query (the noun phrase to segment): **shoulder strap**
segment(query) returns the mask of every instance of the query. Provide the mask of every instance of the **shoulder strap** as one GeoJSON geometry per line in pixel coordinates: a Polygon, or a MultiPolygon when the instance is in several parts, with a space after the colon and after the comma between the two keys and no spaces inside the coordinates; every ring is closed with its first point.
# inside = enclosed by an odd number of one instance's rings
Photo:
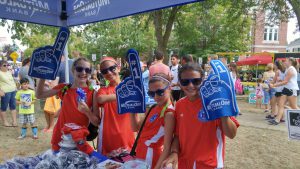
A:
{"type": "Polygon", "coordinates": [[[142,124],[136,138],[130,153],[131,156],[135,156],[136,154],[136,152],[135,151],[137,146],[138,140],[140,136],[146,121],[151,111],[156,105],[157,104],[155,104],[151,106],[142,124]]]}

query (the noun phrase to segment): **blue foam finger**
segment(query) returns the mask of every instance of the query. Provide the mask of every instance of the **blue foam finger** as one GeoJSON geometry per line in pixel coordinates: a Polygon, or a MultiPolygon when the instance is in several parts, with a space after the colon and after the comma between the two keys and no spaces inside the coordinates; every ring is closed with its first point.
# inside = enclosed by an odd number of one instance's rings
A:
{"type": "Polygon", "coordinates": [[[60,62],[61,57],[67,42],[70,33],[68,29],[68,28],[61,27],[59,32],[56,38],[55,42],[53,46],[46,46],[35,49],[32,55],[31,62],[28,75],[37,78],[54,80],[56,77],[59,68],[60,62]]]}
{"type": "Polygon", "coordinates": [[[202,121],[209,121],[217,119],[226,116],[236,116],[239,112],[237,104],[233,81],[227,68],[221,61],[217,60],[212,60],[210,63],[213,70],[208,77],[203,83],[200,88],[200,94],[202,99],[203,109],[199,111],[198,115],[198,119],[202,121]]]}
{"type": "Polygon", "coordinates": [[[133,49],[129,49],[127,53],[127,57],[126,60],[128,61],[130,68],[130,72],[131,72],[130,76],[126,78],[116,87],[116,91],[118,107],[118,112],[119,114],[128,113],[141,113],[145,112],[146,107],[145,102],[145,92],[143,84],[141,67],[139,58],[138,53],[137,51],[133,49]]]}

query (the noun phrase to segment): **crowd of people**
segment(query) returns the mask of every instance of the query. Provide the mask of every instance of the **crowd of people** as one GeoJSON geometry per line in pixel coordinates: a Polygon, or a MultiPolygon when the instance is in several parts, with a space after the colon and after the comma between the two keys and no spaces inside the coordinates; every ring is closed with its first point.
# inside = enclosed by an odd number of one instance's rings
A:
{"type": "MultiPolygon", "coordinates": [[[[204,123],[198,120],[198,111],[203,108],[199,93],[199,88],[202,82],[211,71],[209,64],[203,64],[204,71],[199,64],[193,62],[192,56],[188,55],[180,57],[174,53],[171,57],[171,66],[163,64],[164,56],[162,52],[156,50],[154,62],[141,62],[144,86],[148,96],[154,100],[157,104],[149,106],[144,117],[129,113],[117,114],[116,88],[123,78],[129,75],[127,70],[123,71],[117,61],[111,57],[102,57],[99,64],[94,67],[86,58],[78,56],[71,60],[68,59],[70,82],[65,84],[65,66],[66,62],[63,58],[57,79],[52,81],[40,79],[32,79],[28,74],[30,59],[25,59],[19,72],[20,85],[18,89],[12,74],[7,68],[7,61],[0,61],[0,87],[4,94],[1,97],[1,119],[5,127],[17,126],[17,115],[16,106],[19,105],[19,120],[21,128],[19,139],[26,138],[27,125],[31,126],[33,138],[37,139],[38,129],[35,122],[34,111],[34,103],[36,99],[46,99],[44,110],[46,122],[42,132],[52,133],[51,145],[54,152],[59,151],[62,138],[62,129],[66,123],[74,123],[80,126],[87,127],[91,124],[99,127],[97,143],[97,151],[105,156],[113,158],[119,152],[130,152],[135,140],[135,132],[139,132],[143,123],[143,127],[136,149],[136,157],[143,159],[154,168],[158,169],[170,165],[177,166],[181,169],[200,168],[224,168],[224,151],[225,137],[234,138],[239,124],[234,117],[225,117],[204,123]],[[86,102],[77,102],[76,88],[82,88],[86,94],[86,102]],[[6,112],[8,106],[11,111],[13,119],[11,124],[7,121],[6,112]],[[55,124],[55,117],[58,118],[55,124]]],[[[259,98],[269,99],[271,106],[267,106],[266,110],[272,109],[271,114],[266,118],[271,119],[270,124],[278,125],[282,119],[283,111],[286,101],[292,109],[297,109],[297,93],[299,89],[297,83],[297,72],[295,67],[297,63],[294,59],[290,58],[285,61],[285,67],[280,60],[275,62],[275,73],[272,64],[268,65],[268,69],[264,74],[262,79],[258,81],[257,88],[261,89],[259,98]]],[[[240,80],[236,65],[231,62],[228,67],[235,86],[240,80]]],[[[86,150],[89,155],[93,150],[86,150]]]]}

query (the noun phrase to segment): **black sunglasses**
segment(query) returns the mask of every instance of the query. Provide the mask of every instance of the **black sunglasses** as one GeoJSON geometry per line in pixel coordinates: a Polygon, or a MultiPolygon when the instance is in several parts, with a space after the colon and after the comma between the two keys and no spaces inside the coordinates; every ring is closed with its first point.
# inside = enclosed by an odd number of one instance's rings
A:
{"type": "Polygon", "coordinates": [[[84,70],[87,74],[90,74],[92,70],[90,68],[86,68],[78,66],[79,67],[75,67],[75,70],[80,73],[81,72],[84,70]]]}
{"type": "Polygon", "coordinates": [[[169,86],[168,84],[164,89],[159,89],[155,91],[149,91],[147,92],[149,96],[149,97],[154,98],[156,93],[158,96],[163,96],[165,91],[169,86]]]}
{"type": "Polygon", "coordinates": [[[113,65],[115,66],[111,66],[105,69],[100,70],[100,72],[104,75],[108,73],[108,71],[113,72],[115,72],[117,67],[117,65],[113,65]]]}
{"type": "Polygon", "coordinates": [[[195,78],[191,79],[182,79],[181,78],[180,83],[182,86],[186,86],[190,84],[188,83],[191,83],[195,86],[197,86],[201,84],[202,80],[202,78],[195,78]]]}
{"type": "Polygon", "coordinates": [[[7,65],[2,65],[3,67],[7,67],[7,65]]]}

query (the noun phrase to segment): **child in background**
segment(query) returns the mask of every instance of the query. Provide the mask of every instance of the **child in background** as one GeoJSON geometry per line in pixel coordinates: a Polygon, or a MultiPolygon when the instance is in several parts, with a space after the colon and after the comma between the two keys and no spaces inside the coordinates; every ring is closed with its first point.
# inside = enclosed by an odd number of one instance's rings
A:
{"type": "Polygon", "coordinates": [[[186,96],[177,102],[175,108],[176,130],[172,144],[170,156],[163,162],[164,166],[169,166],[171,163],[174,169],[178,162],[178,169],[209,169],[222,168],[224,167],[225,141],[225,135],[231,139],[235,137],[239,124],[234,117],[222,117],[213,121],[203,122],[198,119],[198,114],[202,107],[202,102],[199,93],[199,88],[203,78],[202,71],[198,64],[190,63],[182,67],[179,72],[179,79],[180,85],[186,96]]]}
{"type": "Polygon", "coordinates": [[[262,108],[262,99],[264,95],[263,94],[263,83],[262,78],[259,78],[257,81],[256,90],[256,94],[255,92],[256,96],[256,108],[262,108]]]}
{"type": "Polygon", "coordinates": [[[20,80],[21,90],[19,90],[16,94],[16,103],[19,104],[19,120],[21,125],[22,123],[21,134],[18,138],[19,139],[23,139],[26,137],[27,127],[28,122],[31,126],[32,131],[33,135],[33,139],[37,139],[38,137],[37,135],[38,131],[37,127],[35,123],[34,108],[35,97],[35,93],[33,90],[29,89],[29,80],[26,78],[24,78],[20,80]]]}
{"type": "MultiPolygon", "coordinates": [[[[170,153],[171,144],[172,142],[175,125],[175,120],[174,113],[175,111],[170,98],[170,80],[167,75],[163,74],[156,74],[152,76],[149,82],[149,88],[148,95],[153,98],[158,104],[150,111],[145,123],[144,127],[139,138],[136,150],[136,157],[145,160],[150,165],[152,169],[160,169],[163,161],[167,158],[170,153]]],[[[132,127],[135,132],[139,130],[144,120],[138,119],[137,114],[130,114],[132,127]]]]}
{"type": "Polygon", "coordinates": [[[100,115],[101,121],[99,129],[98,152],[106,156],[110,157],[114,157],[119,150],[126,151],[130,152],[134,142],[134,133],[131,128],[130,123],[130,114],[118,114],[117,109],[116,93],[115,89],[121,80],[119,75],[120,69],[116,62],[114,58],[108,57],[103,57],[100,62],[100,68],[101,73],[104,77],[109,82],[108,86],[100,88],[97,93],[97,99],[98,103],[102,110],[100,115]]]}
{"type": "MultiPolygon", "coordinates": [[[[44,89],[45,82],[44,78],[40,80],[37,86],[37,98],[45,98],[57,95],[62,101],[61,109],[58,118],[57,122],[53,130],[53,133],[51,141],[53,151],[56,152],[60,150],[59,144],[62,139],[62,129],[66,123],[74,123],[79,126],[88,127],[89,123],[91,123],[96,126],[99,124],[98,115],[93,113],[89,108],[93,106],[92,102],[93,96],[94,91],[89,89],[88,78],[91,73],[91,66],[90,62],[85,58],[81,57],[76,59],[73,63],[72,68],[72,73],[74,78],[74,82],[71,86],[68,84],[59,84],[51,89],[44,89]],[[76,92],[78,88],[82,88],[86,94],[86,102],[77,102],[77,94],[76,92]]],[[[85,151],[85,153],[90,154],[93,152],[92,148],[85,151]]],[[[83,137],[82,140],[86,140],[83,137]]]]}
{"type": "MultiPolygon", "coordinates": [[[[43,132],[50,133],[52,132],[54,125],[54,118],[59,110],[60,110],[61,104],[61,100],[55,96],[51,96],[46,99],[44,107],[44,113],[47,125],[43,130],[43,132]]],[[[57,79],[53,81],[49,80],[45,81],[47,82],[45,83],[48,89],[51,89],[58,84],[58,77],[57,79]]]]}
{"type": "Polygon", "coordinates": [[[89,79],[90,83],[90,87],[91,85],[94,89],[95,90],[97,91],[100,87],[100,82],[97,77],[97,74],[93,73],[91,76],[90,81],[89,79]]]}

